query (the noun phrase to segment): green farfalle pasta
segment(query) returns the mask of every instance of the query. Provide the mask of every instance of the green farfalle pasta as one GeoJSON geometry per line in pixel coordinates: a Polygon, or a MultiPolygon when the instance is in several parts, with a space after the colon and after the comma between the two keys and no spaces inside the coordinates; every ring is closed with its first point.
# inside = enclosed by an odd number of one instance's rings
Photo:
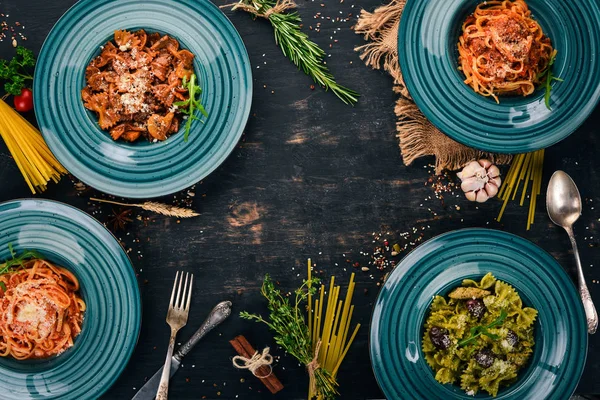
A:
{"type": "Polygon", "coordinates": [[[518,375],[518,371],[526,365],[533,352],[534,340],[534,322],[537,316],[537,310],[523,306],[522,300],[517,292],[510,284],[497,279],[489,272],[479,281],[464,279],[461,286],[486,290],[491,293],[480,299],[453,299],[440,296],[435,296],[430,307],[430,313],[424,325],[424,332],[422,347],[427,364],[433,369],[437,381],[443,384],[460,384],[461,388],[471,396],[480,391],[484,391],[495,397],[500,389],[515,382],[518,375]]]}
{"type": "Polygon", "coordinates": [[[495,277],[490,273],[487,273],[479,282],[469,279],[467,279],[463,280],[462,286],[467,287],[475,287],[486,290],[492,287],[496,282],[497,281],[495,277]]]}

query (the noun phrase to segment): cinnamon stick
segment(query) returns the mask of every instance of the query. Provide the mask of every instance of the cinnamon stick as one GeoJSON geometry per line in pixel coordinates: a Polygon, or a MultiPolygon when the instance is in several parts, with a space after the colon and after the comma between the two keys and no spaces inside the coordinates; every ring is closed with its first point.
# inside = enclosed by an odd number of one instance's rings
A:
{"type": "MultiPolygon", "coordinates": [[[[283,389],[283,385],[267,366],[263,366],[256,370],[256,374],[259,376],[266,376],[263,378],[258,378],[267,388],[273,395],[283,389]]],[[[234,347],[238,354],[246,358],[250,358],[254,355],[256,351],[246,339],[243,335],[239,335],[232,340],[230,340],[230,344],[234,347]]]]}

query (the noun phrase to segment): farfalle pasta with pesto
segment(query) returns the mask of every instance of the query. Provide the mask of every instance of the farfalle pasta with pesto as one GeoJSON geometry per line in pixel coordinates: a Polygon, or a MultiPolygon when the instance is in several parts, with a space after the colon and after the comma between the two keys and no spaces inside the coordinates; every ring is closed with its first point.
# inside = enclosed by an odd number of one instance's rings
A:
{"type": "Polygon", "coordinates": [[[516,381],[518,372],[527,362],[533,351],[534,341],[534,322],[538,311],[529,307],[524,307],[519,295],[513,287],[488,273],[478,282],[468,279],[463,280],[463,284],[450,292],[447,299],[441,296],[434,297],[425,326],[422,347],[427,362],[435,373],[435,379],[442,384],[458,384],[470,395],[474,395],[482,389],[495,397],[502,386],[507,386],[516,381]]]}

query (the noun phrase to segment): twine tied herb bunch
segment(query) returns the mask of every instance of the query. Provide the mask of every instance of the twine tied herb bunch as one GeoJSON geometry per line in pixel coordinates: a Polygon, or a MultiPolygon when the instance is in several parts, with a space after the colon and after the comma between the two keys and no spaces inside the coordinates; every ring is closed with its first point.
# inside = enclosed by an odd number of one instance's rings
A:
{"type": "Polygon", "coordinates": [[[252,14],[254,18],[265,18],[273,25],[276,44],[280,46],[284,55],[290,59],[298,68],[303,70],[305,74],[309,75],[316,83],[331,91],[346,104],[355,104],[358,100],[359,94],[351,89],[339,85],[323,61],[326,53],[301,30],[301,18],[297,12],[284,12],[290,9],[296,8],[296,3],[292,0],[240,0],[240,2],[221,6],[221,8],[231,7],[234,11],[238,9],[252,14]]]}
{"type": "Polygon", "coordinates": [[[315,278],[305,281],[302,286],[295,291],[295,298],[294,305],[290,304],[289,298],[283,297],[280,292],[275,286],[269,275],[266,275],[261,288],[261,293],[268,301],[269,316],[266,320],[259,314],[251,314],[245,311],[240,312],[241,318],[266,324],[275,334],[274,338],[276,343],[284,348],[286,352],[292,355],[307,368],[311,382],[314,386],[317,398],[326,399],[333,399],[338,395],[337,388],[338,384],[335,378],[315,361],[320,347],[318,343],[314,352],[309,333],[308,327],[304,319],[305,308],[300,305],[307,299],[309,293],[313,296],[316,292],[316,287],[319,283],[319,279],[315,278]]]}

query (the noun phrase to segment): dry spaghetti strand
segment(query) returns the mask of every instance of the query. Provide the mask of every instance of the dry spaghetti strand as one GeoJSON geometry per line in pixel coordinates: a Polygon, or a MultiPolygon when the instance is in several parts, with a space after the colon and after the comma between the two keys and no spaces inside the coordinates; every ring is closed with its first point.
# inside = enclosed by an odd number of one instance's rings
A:
{"type": "Polygon", "coordinates": [[[531,153],[523,154],[519,154],[514,157],[501,189],[499,193],[498,198],[504,202],[497,218],[497,222],[501,220],[508,203],[511,200],[515,200],[521,186],[520,207],[524,204],[526,197],[530,198],[527,222],[527,231],[534,222],[537,197],[541,191],[541,186],[543,174],[544,149],[531,153]]]}
{"type": "MultiPolygon", "coordinates": [[[[351,335],[349,334],[354,307],[351,303],[355,286],[354,278],[356,274],[352,273],[344,301],[340,299],[340,286],[335,286],[335,279],[332,275],[327,292],[327,302],[325,310],[325,316],[322,315],[324,301],[325,285],[321,285],[319,299],[312,305],[312,295],[308,299],[308,320],[312,322],[309,331],[314,352],[318,342],[318,365],[327,371],[335,378],[342,362],[355,338],[361,324],[356,325],[351,335]]],[[[309,387],[309,398],[323,399],[309,387]]],[[[308,263],[308,274],[309,282],[312,275],[312,264],[309,258],[308,263]]]]}
{"type": "Polygon", "coordinates": [[[58,182],[63,174],[67,173],[66,169],[57,161],[48,148],[39,131],[35,128],[17,112],[9,106],[2,100],[0,100],[0,134],[23,176],[28,186],[33,194],[46,190],[48,181],[58,182]]]}
{"type": "Polygon", "coordinates": [[[479,4],[473,13],[464,22],[458,44],[460,70],[465,74],[465,83],[473,88],[479,94],[492,97],[499,103],[498,95],[513,94],[526,96],[532,94],[537,86],[541,84],[545,73],[551,65],[551,61],[557,52],[552,48],[550,39],[544,35],[541,27],[531,16],[531,11],[523,0],[489,1],[479,4]]]}

